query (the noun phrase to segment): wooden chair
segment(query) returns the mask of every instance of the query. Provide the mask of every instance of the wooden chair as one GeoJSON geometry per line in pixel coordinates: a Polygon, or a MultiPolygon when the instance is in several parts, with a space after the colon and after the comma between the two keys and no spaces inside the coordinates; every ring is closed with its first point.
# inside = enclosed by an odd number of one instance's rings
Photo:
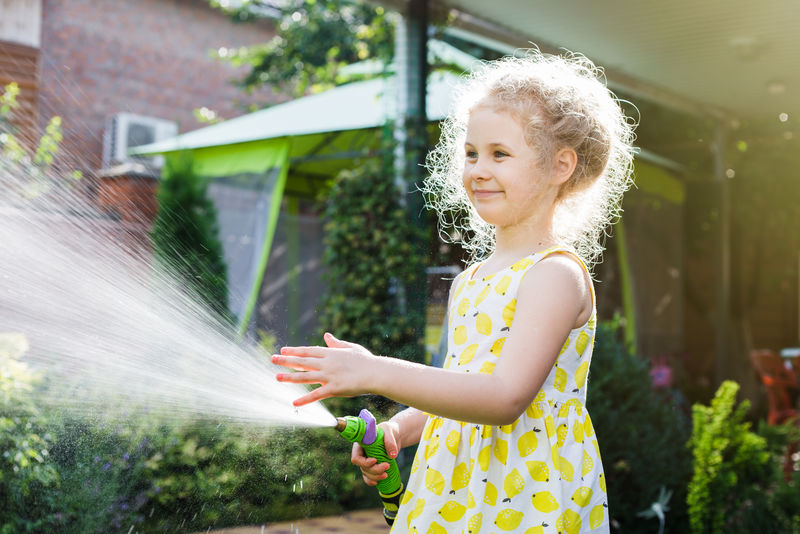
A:
{"type": "MultiPolygon", "coordinates": [[[[751,350],[750,358],[762,381],[766,388],[768,404],[768,413],[767,422],[772,425],[777,425],[798,420],[798,409],[796,405],[796,400],[799,388],[798,376],[791,367],[787,367],[783,358],[773,351],[767,349],[751,350]]],[[[793,465],[792,457],[797,449],[798,444],[794,442],[789,444],[784,460],[784,475],[787,482],[791,480],[793,465]]]]}

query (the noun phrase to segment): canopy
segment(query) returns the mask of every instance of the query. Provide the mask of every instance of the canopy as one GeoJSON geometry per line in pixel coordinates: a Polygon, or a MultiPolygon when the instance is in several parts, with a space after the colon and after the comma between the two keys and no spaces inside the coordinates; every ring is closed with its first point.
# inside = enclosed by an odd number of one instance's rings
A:
{"type": "MultiPolygon", "coordinates": [[[[368,157],[378,145],[379,136],[376,131],[397,115],[394,77],[384,77],[343,85],[322,93],[301,98],[148,145],[136,147],[129,152],[135,155],[163,154],[168,158],[184,152],[191,152],[197,174],[209,180],[208,193],[216,206],[225,258],[228,268],[229,308],[238,317],[240,333],[244,333],[249,323],[256,303],[274,238],[284,191],[297,196],[312,196],[318,189],[319,181],[328,179],[360,157],[368,157]]],[[[451,72],[440,71],[430,74],[426,110],[431,121],[442,119],[447,113],[453,88],[460,78],[451,72]]]]}

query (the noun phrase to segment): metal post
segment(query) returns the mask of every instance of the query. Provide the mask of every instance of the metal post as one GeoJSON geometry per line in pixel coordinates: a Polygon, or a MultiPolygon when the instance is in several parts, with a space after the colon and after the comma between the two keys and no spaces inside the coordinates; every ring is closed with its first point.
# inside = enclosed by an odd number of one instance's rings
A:
{"type": "MultiPolygon", "coordinates": [[[[401,79],[404,83],[399,88],[401,107],[399,126],[405,130],[402,168],[406,179],[405,194],[407,212],[414,226],[423,231],[426,227],[424,201],[417,187],[424,178],[424,166],[427,149],[426,85],[427,75],[428,0],[410,0],[407,6],[402,33],[405,43],[405,50],[397,52],[405,64],[398,64],[398,70],[403,72],[401,79]]],[[[407,306],[411,316],[419,318],[417,336],[420,340],[424,339],[425,317],[427,298],[427,284],[425,266],[421,262],[417,267],[417,281],[411,286],[405,288],[407,306]]],[[[419,236],[413,245],[421,258],[426,254],[425,232],[420,231],[419,236]]],[[[424,355],[423,344],[420,342],[420,353],[415,358],[421,361],[424,355]]]]}
{"type": "Polygon", "coordinates": [[[714,169],[715,181],[718,187],[718,241],[716,249],[715,270],[717,275],[716,294],[715,351],[715,382],[718,386],[728,375],[726,365],[731,359],[727,328],[730,304],[730,258],[731,254],[730,217],[730,196],[728,180],[725,167],[725,155],[726,129],[724,124],[720,123],[716,127],[714,148],[714,169]]]}

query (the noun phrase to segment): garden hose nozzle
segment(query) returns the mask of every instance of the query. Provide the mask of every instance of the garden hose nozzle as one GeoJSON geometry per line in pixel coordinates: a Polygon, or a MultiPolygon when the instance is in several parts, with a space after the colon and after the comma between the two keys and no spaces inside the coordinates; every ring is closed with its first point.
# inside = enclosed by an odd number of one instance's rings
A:
{"type": "Polygon", "coordinates": [[[389,457],[385,450],[383,429],[378,428],[374,417],[367,409],[362,409],[358,417],[348,416],[341,418],[337,418],[336,430],[345,438],[351,442],[358,442],[363,448],[367,457],[375,458],[378,462],[388,462],[390,467],[387,471],[387,477],[377,482],[378,491],[384,506],[383,512],[387,523],[391,526],[396,516],[399,506],[400,499],[404,489],[397,464],[395,459],[389,457]]]}

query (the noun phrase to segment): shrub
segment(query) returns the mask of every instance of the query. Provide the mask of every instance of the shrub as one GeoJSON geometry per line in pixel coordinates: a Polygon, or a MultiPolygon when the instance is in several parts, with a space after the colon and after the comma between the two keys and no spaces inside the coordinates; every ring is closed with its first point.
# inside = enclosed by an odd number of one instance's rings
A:
{"type": "Polygon", "coordinates": [[[49,460],[49,451],[53,438],[45,431],[43,418],[29,396],[36,382],[35,374],[19,359],[27,349],[27,341],[22,334],[0,334],[0,496],[0,534],[22,532],[49,531],[53,524],[53,513],[39,502],[42,493],[58,487],[58,474],[49,460]]]}
{"type": "Polygon", "coordinates": [[[685,501],[686,488],[691,472],[691,459],[685,444],[689,437],[689,420],[671,396],[658,392],[652,388],[647,361],[629,352],[618,337],[617,325],[613,323],[601,323],[598,328],[594,350],[587,406],[595,425],[607,481],[609,513],[612,520],[622,533],[657,532],[657,525],[654,520],[637,517],[638,513],[650,508],[651,504],[657,501],[662,487],[673,492],[668,507],[665,532],[683,533],[687,531],[685,501]]]}
{"type": "Polygon", "coordinates": [[[219,233],[215,206],[206,194],[207,183],[194,172],[193,161],[189,154],[182,154],[173,158],[168,159],[163,171],[163,178],[157,194],[159,208],[151,234],[156,259],[179,277],[186,289],[195,293],[215,312],[221,317],[230,319],[227,304],[227,273],[221,244],[218,237],[219,233]]]}
{"type": "Polygon", "coordinates": [[[762,425],[761,430],[769,439],[750,430],[750,423],[744,420],[751,404],[745,400],[736,406],[736,397],[739,387],[735,382],[727,381],[720,386],[710,406],[696,404],[693,408],[693,431],[690,443],[694,458],[694,473],[688,488],[688,509],[692,533],[698,533],[800,532],[800,477],[795,473],[795,484],[786,484],[780,469],[782,452],[788,441],[797,437],[786,428],[774,430],[762,425]]]}

